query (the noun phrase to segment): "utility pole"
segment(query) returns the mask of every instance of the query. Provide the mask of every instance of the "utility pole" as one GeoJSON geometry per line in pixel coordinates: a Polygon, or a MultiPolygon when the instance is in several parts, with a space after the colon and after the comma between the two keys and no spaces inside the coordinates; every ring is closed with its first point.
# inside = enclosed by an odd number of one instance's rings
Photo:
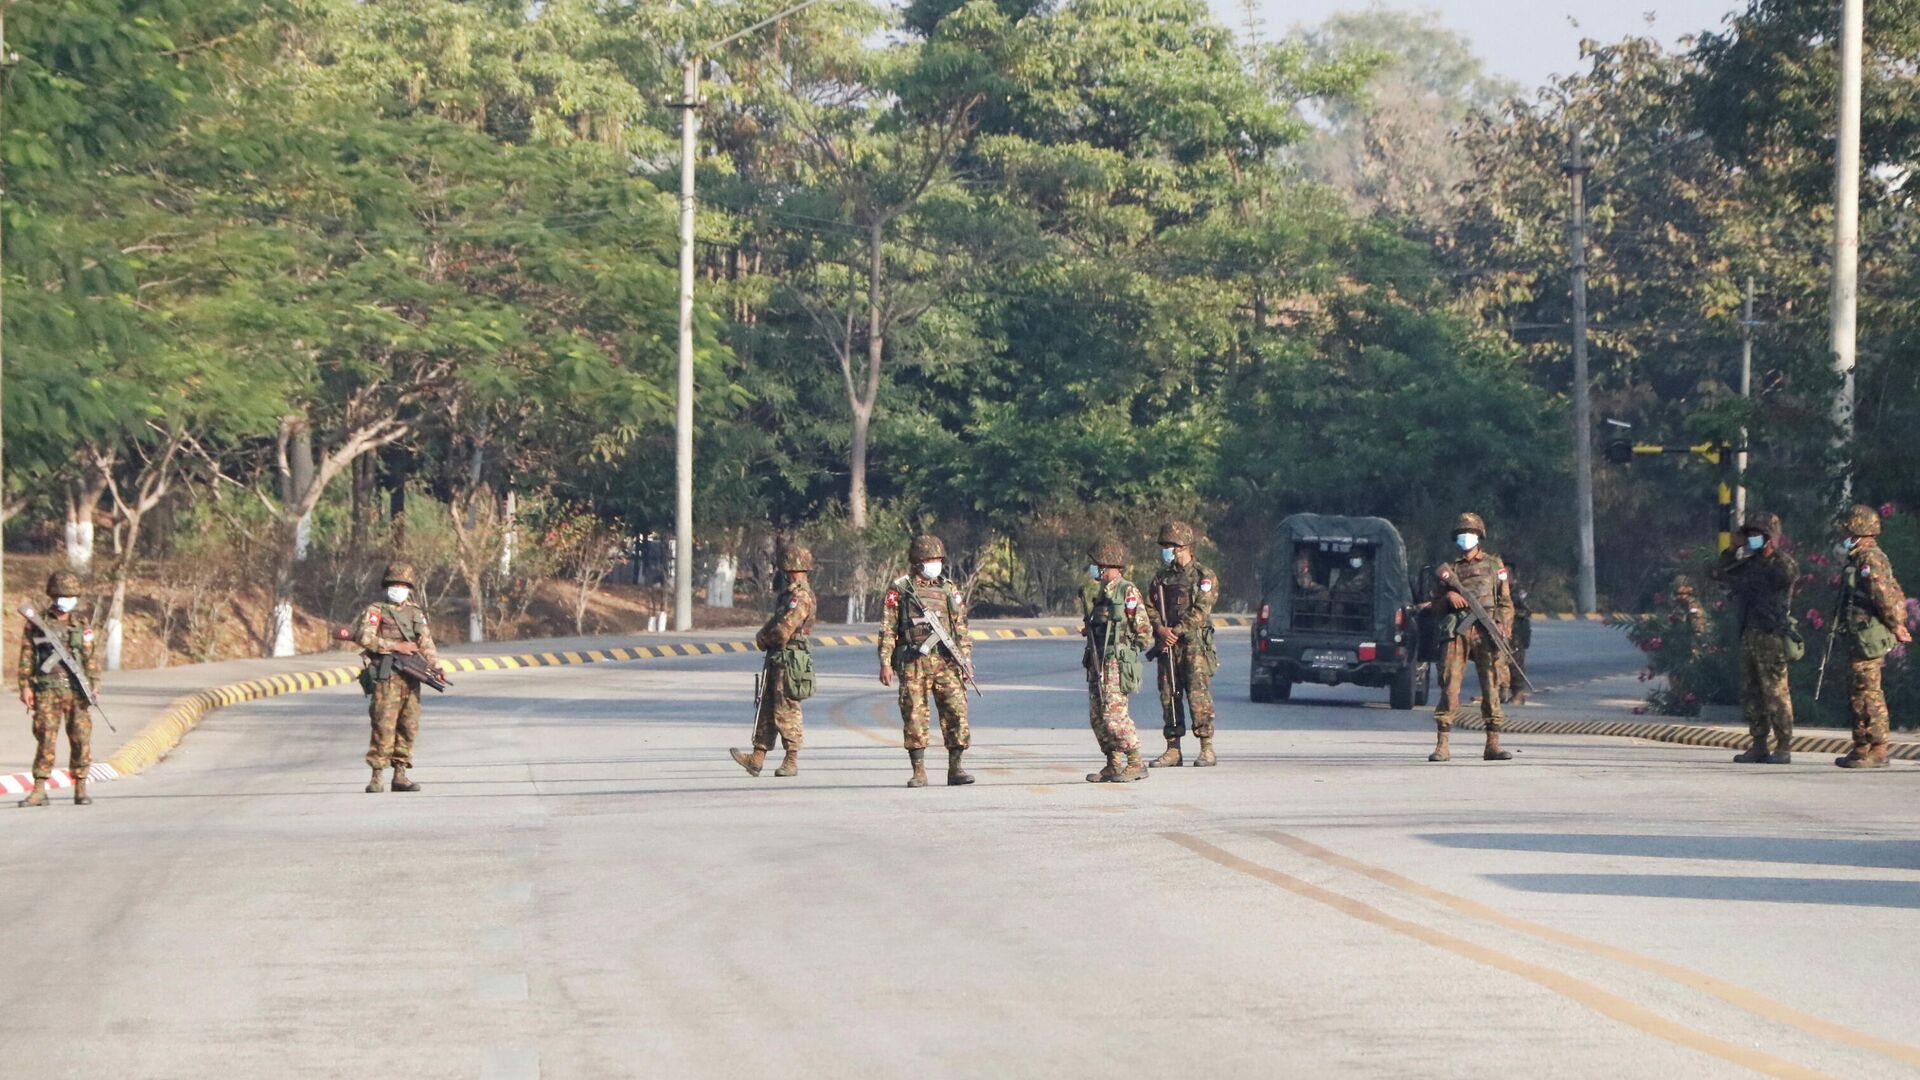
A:
{"type": "Polygon", "coordinates": [[[1851,494],[1857,328],[1862,55],[1863,49],[1863,0],[1844,0],[1836,157],[1831,320],[1832,369],[1840,379],[1831,414],[1841,455],[1841,501],[1847,501],[1851,494]]]}
{"type": "Polygon", "coordinates": [[[1572,211],[1569,230],[1573,311],[1573,407],[1578,569],[1576,604],[1578,615],[1585,616],[1597,610],[1593,501],[1593,477],[1591,412],[1587,330],[1587,284],[1585,182],[1589,169],[1585,162],[1581,132],[1577,126],[1571,132],[1571,156],[1564,169],[1571,181],[1572,211]]]}
{"type": "Polygon", "coordinates": [[[672,558],[674,585],[674,630],[686,631],[692,628],[693,529],[692,525],[694,364],[693,351],[695,195],[695,165],[699,120],[699,56],[689,54],[684,63],[682,97],[677,106],[682,114],[681,146],[678,359],[676,413],[676,478],[675,531],[672,558]]]}
{"type": "MultiPolygon", "coordinates": [[[[1752,373],[1755,289],[1754,277],[1748,274],[1745,284],[1742,325],[1742,350],[1739,391],[1743,401],[1752,399],[1752,373]]],[[[1735,483],[1733,513],[1736,525],[1745,520],[1747,491],[1744,481],[1749,462],[1748,441],[1748,428],[1743,424],[1739,430],[1734,462],[1735,483]]]]}
{"type": "MultiPolygon", "coordinates": [[[[5,523],[4,444],[3,418],[4,412],[4,226],[4,206],[6,194],[6,178],[4,172],[4,161],[0,161],[0,598],[4,598],[5,579],[4,568],[4,527],[5,523]]],[[[4,121],[4,101],[15,59],[7,50],[5,35],[5,19],[7,4],[0,1],[0,121],[4,121]]]]}

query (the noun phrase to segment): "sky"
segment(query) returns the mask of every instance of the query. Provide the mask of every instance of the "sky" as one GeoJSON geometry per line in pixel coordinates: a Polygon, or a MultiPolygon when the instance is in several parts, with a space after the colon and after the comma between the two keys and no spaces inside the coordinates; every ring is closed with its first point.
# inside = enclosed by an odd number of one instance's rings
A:
{"type": "MultiPolygon", "coordinates": [[[[1575,71],[1579,65],[1578,42],[1585,37],[1607,42],[1632,34],[1650,33],[1666,41],[1720,25],[1725,15],[1746,6],[1743,0],[1388,0],[1383,7],[1438,11],[1444,22],[1471,39],[1491,72],[1511,78],[1530,88],[1544,84],[1551,76],[1575,71]],[[1650,28],[1645,18],[1649,11],[1655,16],[1650,28]]],[[[1313,25],[1332,13],[1365,8],[1369,0],[1256,0],[1263,40],[1278,37],[1297,25],[1313,25]]],[[[1244,0],[1209,0],[1220,19],[1237,29],[1245,25],[1244,0]]]]}

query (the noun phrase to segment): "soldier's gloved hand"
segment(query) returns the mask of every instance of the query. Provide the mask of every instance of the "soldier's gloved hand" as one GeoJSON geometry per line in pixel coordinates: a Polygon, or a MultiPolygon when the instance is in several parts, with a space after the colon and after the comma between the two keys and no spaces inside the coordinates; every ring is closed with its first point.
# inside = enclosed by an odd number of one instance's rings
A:
{"type": "Polygon", "coordinates": [[[30,709],[34,707],[35,701],[35,694],[33,688],[29,685],[23,684],[20,689],[19,697],[23,705],[30,709]]]}
{"type": "Polygon", "coordinates": [[[1468,608],[1468,603],[1465,597],[1461,594],[1457,592],[1450,592],[1446,595],[1452,608],[1458,610],[1468,608]]]}
{"type": "Polygon", "coordinates": [[[1170,649],[1174,647],[1178,639],[1178,635],[1170,628],[1163,627],[1158,632],[1158,639],[1163,649],[1170,649]]]}
{"type": "Polygon", "coordinates": [[[891,686],[893,681],[893,672],[890,666],[883,665],[880,669],[879,676],[879,680],[883,686],[891,686]]]}

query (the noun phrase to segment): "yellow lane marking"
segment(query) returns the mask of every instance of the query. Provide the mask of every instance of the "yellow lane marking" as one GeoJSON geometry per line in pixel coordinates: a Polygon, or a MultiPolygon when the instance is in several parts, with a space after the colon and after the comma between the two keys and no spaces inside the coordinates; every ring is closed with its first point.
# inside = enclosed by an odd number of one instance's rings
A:
{"type": "Polygon", "coordinates": [[[1910,1065],[1920,1065],[1920,1047],[1874,1036],[1804,1012],[1762,994],[1688,968],[1581,937],[1501,912],[1487,905],[1436,889],[1398,874],[1352,859],[1290,834],[1269,831],[1257,834],[1303,855],[1361,875],[1423,899],[1435,901],[1463,915],[1587,953],[1675,981],[1768,1020],[1783,1023],[1824,1038],[1877,1053],[1910,1065]]]}
{"type": "Polygon", "coordinates": [[[1484,965],[1519,976],[1609,1018],[1689,1050],[1703,1052],[1771,1077],[1814,1078],[1827,1075],[1751,1048],[1732,1043],[1671,1020],[1610,991],[1557,970],[1386,913],[1364,903],[1246,859],[1185,833],[1164,833],[1165,838],[1210,861],[1324,905],[1360,921],[1376,925],[1484,965]]]}
{"type": "Polygon", "coordinates": [[[1165,804],[1166,808],[1179,812],[1186,813],[1204,813],[1202,809],[1194,805],[1182,803],[1171,803],[1165,804]]]}

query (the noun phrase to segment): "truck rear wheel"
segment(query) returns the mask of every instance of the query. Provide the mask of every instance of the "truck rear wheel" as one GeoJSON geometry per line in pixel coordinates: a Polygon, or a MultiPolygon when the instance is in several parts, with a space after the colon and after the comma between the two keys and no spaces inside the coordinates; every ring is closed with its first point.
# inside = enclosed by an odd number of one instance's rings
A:
{"type": "Polygon", "coordinates": [[[1403,711],[1413,709],[1415,702],[1415,672],[1418,665],[1410,664],[1400,669],[1394,676],[1390,689],[1390,704],[1393,709],[1403,711]]]}
{"type": "Polygon", "coordinates": [[[1269,680],[1256,675],[1249,685],[1250,700],[1255,703],[1270,703],[1275,700],[1273,683],[1269,680]]]}

